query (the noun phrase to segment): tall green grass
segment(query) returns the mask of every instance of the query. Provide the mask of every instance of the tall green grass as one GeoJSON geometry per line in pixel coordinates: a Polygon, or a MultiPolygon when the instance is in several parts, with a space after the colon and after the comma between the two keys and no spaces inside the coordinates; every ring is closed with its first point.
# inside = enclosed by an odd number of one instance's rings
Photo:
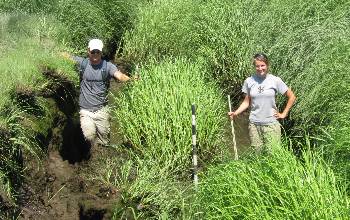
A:
{"type": "Polygon", "coordinates": [[[202,177],[202,181],[200,184],[196,202],[197,210],[196,216],[200,219],[347,219],[349,215],[349,202],[344,193],[344,188],[338,188],[336,179],[332,171],[319,156],[315,155],[308,150],[303,152],[302,158],[302,162],[296,158],[287,150],[278,147],[274,149],[272,155],[236,161],[210,168],[202,177]]]}
{"type": "Polygon", "coordinates": [[[194,64],[185,59],[167,60],[160,63],[149,63],[140,70],[141,80],[134,82],[126,87],[116,99],[117,106],[114,113],[126,139],[131,145],[130,151],[132,160],[131,166],[128,162],[129,171],[123,178],[117,177],[117,181],[130,199],[128,200],[138,199],[146,208],[140,211],[141,218],[157,218],[170,219],[182,216],[184,204],[192,189],[191,184],[191,134],[191,104],[195,103],[197,110],[197,128],[198,152],[201,166],[216,161],[221,155],[228,155],[227,150],[222,143],[223,130],[226,120],[223,101],[215,83],[204,80],[206,72],[199,63],[194,64]],[[132,183],[127,184],[125,179],[131,175],[132,183]]]}
{"type": "Polygon", "coordinates": [[[350,115],[350,106],[348,100],[350,100],[350,85],[349,87],[350,77],[348,73],[350,70],[349,66],[344,65],[344,61],[350,59],[350,41],[344,38],[335,41],[324,54],[320,54],[321,58],[319,62],[312,68],[316,74],[317,83],[304,95],[308,97],[312,94],[315,101],[306,102],[307,98],[301,102],[306,108],[306,112],[312,111],[320,121],[309,121],[304,119],[309,132],[315,130],[322,134],[317,137],[326,157],[329,159],[335,171],[349,182],[350,177],[348,173],[349,167],[348,159],[350,155],[350,141],[349,137],[350,125],[349,121],[350,115]],[[322,125],[318,127],[314,126],[318,123],[322,125]]]}
{"type": "Polygon", "coordinates": [[[34,137],[32,132],[28,132],[27,128],[23,126],[22,122],[25,120],[28,120],[23,117],[21,110],[1,109],[0,112],[0,120],[3,124],[0,131],[0,135],[2,139],[0,142],[0,150],[1,154],[0,159],[0,172],[1,176],[0,181],[2,186],[0,190],[6,193],[8,198],[12,198],[14,202],[17,194],[16,190],[19,186],[22,179],[23,160],[28,159],[21,156],[26,155],[37,159],[38,165],[43,153],[42,149],[39,146],[34,137]]]}
{"type": "Polygon", "coordinates": [[[58,20],[66,26],[61,30],[60,37],[60,41],[64,43],[68,48],[72,48],[76,53],[85,54],[87,49],[87,44],[90,39],[95,38],[103,39],[105,46],[104,52],[109,55],[115,53],[115,51],[120,45],[122,36],[127,29],[131,28],[134,12],[138,6],[145,1],[128,0],[124,1],[120,0],[110,1],[105,0],[97,2],[92,0],[63,0],[59,2],[54,14],[58,20]]]}
{"type": "Polygon", "coordinates": [[[54,0],[50,1],[44,0],[30,0],[32,1],[24,0],[4,0],[0,2],[0,12],[12,12],[29,14],[38,13],[51,13],[57,5],[58,1],[54,0]]]}
{"type": "Polygon", "coordinates": [[[189,158],[191,154],[191,104],[194,103],[197,108],[197,124],[200,155],[207,158],[215,156],[213,153],[222,149],[219,143],[221,139],[223,126],[226,120],[223,101],[217,88],[214,83],[205,81],[205,71],[200,64],[192,64],[182,58],[173,62],[169,61],[163,62],[159,64],[153,63],[141,70],[141,80],[136,82],[125,90],[118,98],[116,102],[118,107],[115,112],[122,129],[135,150],[139,152],[141,157],[156,159],[161,167],[167,167],[172,171],[183,171],[189,168],[190,162],[189,158]]]}
{"type": "Polygon", "coordinates": [[[42,66],[51,66],[61,72],[65,72],[69,77],[74,78],[75,74],[71,64],[69,64],[59,57],[57,58],[60,46],[55,41],[58,29],[50,25],[55,24],[51,17],[15,14],[2,14],[1,19],[2,26],[1,31],[4,34],[0,37],[2,41],[1,45],[3,52],[0,56],[0,69],[3,81],[0,86],[0,95],[3,97],[0,101],[0,109],[11,102],[9,93],[14,90],[15,85],[21,85],[35,91],[42,89],[46,80],[42,73],[42,66]]]}
{"type": "Polygon", "coordinates": [[[214,74],[228,91],[239,86],[244,78],[252,72],[251,65],[251,58],[254,53],[262,51],[270,55],[273,61],[272,70],[278,74],[288,73],[287,82],[316,59],[318,53],[331,38],[344,34],[347,26],[349,3],[343,0],[328,2],[306,1],[271,1],[267,2],[255,1],[238,1],[218,0],[205,2],[196,0],[172,1],[157,0],[139,10],[135,22],[135,28],[126,34],[124,54],[139,62],[148,59],[148,56],[155,56],[159,59],[168,56],[184,56],[195,59],[199,55],[206,59],[214,74]]]}
{"type": "MultiPolygon", "coordinates": [[[[348,131],[348,123],[339,122],[339,118],[349,118],[347,105],[343,105],[348,99],[349,68],[347,63],[349,51],[350,9],[350,2],[345,0],[327,1],[267,1],[230,1],[226,0],[202,1],[195,0],[173,1],[158,0],[151,2],[145,7],[139,9],[133,30],[126,33],[124,55],[138,62],[146,62],[154,55],[158,61],[170,56],[183,56],[193,61],[198,57],[202,57],[211,71],[210,76],[217,79],[225,93],[233,94],[233,100],[238,106],[241,86],[244,78],[254,72],[251,57],[255,52],[265,52],[271,59],[271,73],[280,76],[295,92],[298,98],[288,118],[282,122],[288,134],[293,137],[293,141],[303,143],[304,136],[311,136],[319,149],[323,146],[328,150],[339,152],[336,148],[343,148],[342,152],[346,153],[348,136],[341,131],[348,131]],[[336,129],[340,131],[341,135],[337,135],[336,129]]],[[[279,108],[283,107],[286,99],[278,98],[279,108]]]]}

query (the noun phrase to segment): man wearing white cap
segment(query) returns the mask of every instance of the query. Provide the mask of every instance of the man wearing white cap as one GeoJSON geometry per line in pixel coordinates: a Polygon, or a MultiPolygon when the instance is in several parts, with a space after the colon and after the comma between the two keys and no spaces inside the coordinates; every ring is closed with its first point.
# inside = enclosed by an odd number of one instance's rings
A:
{"type": "Polygon", "coordinates": [[[88,59],[76,56],[72,57],[80,66],[80,93],[79,97],[80,115],[80,120],[82,131],[86,140],[90,143],[92,148],[96,147],[97,144],[105,145],[109,143],[110,121],[109,109],[107,105],[108,101],[108,97],[107,97],[109,86],[109,82],[111,78],[115,78],[123,82],[130,80],[128,76],[120,72],[115,65],[102,59],[103,42],[99,39],[91,39],[88,44],[88,59]]]}

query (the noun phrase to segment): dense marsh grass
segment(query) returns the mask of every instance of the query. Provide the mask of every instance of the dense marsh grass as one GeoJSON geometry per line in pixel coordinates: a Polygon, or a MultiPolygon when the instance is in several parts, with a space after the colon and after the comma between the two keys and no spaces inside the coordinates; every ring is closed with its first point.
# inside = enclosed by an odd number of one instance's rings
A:
{"type": "Polygon", "coordinates": [[[120,49],[121,40],[123,35],[126,30],[131,28],[132,23],[131,22],[134,16],[134,12],[138,6],[145,1],[129,0],[125,1],[121,0],[117,0],[111,1],[105,0],[97,2],[92,0],[64,0],[59,2],[58,6],[55,11],[55,15],[58,20],[64,24],[65,28],[61,30],[60,37],[60,41],[67,45],[68,48],[73,48],[75,53],[85,54],[87,49],[87,42],[93,38],[100,38],[105,44],[105,53],[110,56],[116,52],[115,50],[120,49]]]}
{"type": "Polygon", "coordinates": [[[226,121],[224,104],[219,91],[214,83],[205,81],[205,71],[200,64],[191,64],[187,60],[181,59],[173,62],[167,61],[159,64],[153,63],[143,69],[140,73],[142,80],[136,82],[122,93],[118,98],[116,102],[118,107],[115,112],[122,129],[128,139],[132,144],[133,148],[139,152],[141,157],[146,157],[157,158],[160,166],[168,167],[170,171],[176,172],[188,169],[190,162],[189,158],[191,154],[191,104],[195,102],[197,110],[199,150],[201,157],[210,158],[216,156],[212,153],[217,153],[222,150],[219,142],[222,138],[222,130],[226,121]]]}
{"type": "Polygon", "coordinates": [[[66,45],[65,49],[75,53],[86,54],[87,42],[93,38],[99,38],[103,40],[105,44],[105,52],[109,57],[113,55],[117,49],[120,49],[121,41],[123,35],[126,30],[131,28],[135,10],[146,1],[132,0],[123,1],[119,0],[109,1],[105,0],[97,2],[92,0],[52,0],[54,1],[40,0],[29,1],[21,0],[6,0],[0,3],[0,12],[7,13],[32,14],[41,14],[47,16],[54,16],[61,24],[57,26],[57,22],[53,25],[60,28],[56,41],[66,45]]]}
{"type": "Polygon", "coordinates": [[[137,170],[132,184],[127,187],[127,191],[132,198],[141,197],[143,203],[151,208],[145,212],[157,217],[174,212],[172,216],[177,216],[188,191],[191,171],[191,104],[195,103],[197,108],[198,150],[202,166],[217,160],[221,155],[229,155],[222,142],[223,128],[226,121],[223,101],[216,84],[205,80],[205,71],[199,63],[191,64],[187,59],[176,59],[172,62],[170,59],[161,63],[150,63],[140,71],[141,79],[126,88],[117,98],[117,108],[114,113],[126,138],[131,144],[133,163],[137,170]]]}
{"type": "MultiPolygon", "coordinates": [[[[288,119],[283,122],[287,134],[292,137],[294,143],[304,143],[304,137],[310,137],[318,149],[325,148],[329,152],[338,152],[337,148],[341,148],[343,153],[347,156],[348,142],[348,135],[341,131],[348,131],[348,123],[338,121],[349,117],[349,112],[348,106],[343,104],[349,101],[349,68],[347,63],[350,45],[349,40],[350,20],[350,2],[345,0],[329,1],[270,1],[266,2],[256,1],[238,1],[218,0],[205,2],[196,0],[172,1],[157,0],[150,3],[138,11],[134,29],[128,32],[125,37],[124,55],[138,62],[145,62],[154,55],[158,61],[170,56],[184,56],[193,61],[198,57],[202,57],[214,76],[220,84],[225,93],[232,94],[234,103],[239,104],[240,90],[244,78],[253,73],[251,58],[255,52],[265,52],[271,59],[271,73],[280,76],[295,92],[298,98],[297,102],[292,110],[288,119]],[[336,134],[339,129],[340,135],[336,134]]],[[[278,102],[281,109],[286,100],[279,98],[278,102]]],[[[302,144],[294,148],[303,148],[302,144]]]]}
{"type": "Polygon", "coordinates": [[[315,155],[308,150],[304,151],[301,158],[302,162],[293,156],[292,152],[276,146],[271,155],[255,158],[246,158],[240,161],[235,161],[218,166],[212,167],[203,176],[198,191],[196,203],[199,219],[346,219],[349,215],[349,202],[342,189],[338,188],[337,181],[332,171],[319,156],[315,155]]]}
{"type": "Polygon", "coordinates": [[[189,58],[204,57],[214,74],[228,91],[230,87],[240,85],[243,79],[252,72],[251,65],[251,58],[254,53],[262,51],[271,56],[273,62],[272,69],[276,74],[288,73],[287,82],[317,58],[317,54],[329,40],[340,35],[347,36],[344,32],[348,26],[348,16],[349,2],[341,0],[333,2],[326,1],[321,3],[315,2],[296,1],[290,2],[271,1],[267,2],[255,1],[235,1],[219,0],[203,2],[195,0],[173,1],[158,0],[151,3],[138,11],[135,28],[126,34],[124,54],[139,62],[147,60],[149,56],[154,56],[158,59],[168,56],[184,56],[189,58]]]}
{"type": "MultiPolygon", "coordinates": [[[[327,44],[317,55],[314,62],[310,63],[308,67],[297,75],[291,80],[298,95],[298,102],[293,111],[293,117],[290,118],[293,123],[287,125],[290,136],[294,137],[294,141],[303,139],[304,135],[309,136],[312,142],[316,144],[315,148],[322,152],[324,156],[334,170],[337,176],[348,188],[350,177],[348,173],[349,168],[350,144],[349,140],[350,128],[349,117],[350,119],[350,105],[348,104],[350,99],[350,77],[349,73],[350,69],[346,63],[350,58],[350,41],[348,37],[350,33],[348,28],[343,35],[340,35],[329,40],[327,44]]],[[[299,149],[304,147],[298,146],[299,149]]]]}
{"type": "MultiPolygon", "coordinates": [[[[122,164],[115,162],[117,159],[108,159],[105,168],[98,176],[97,180],[104,179],[106,183],[112,185],[120,190],[122,199],[120,204],[116,204],[115,208],[114,219],[124,219],[132,213],[133,219],[190,219],[185,216],[190,216],[188,211],[189,207],[188,201],[193,197],[194,193],[193,186],[189,180],[179,180],[178,176],[170,171],[167,167],[160,167],[155,159],[131,159],[122,164]]],[[[131,152],[131,158],[137,156],[131,152]]]]}
{"type": "Polygon", "coordinates": [[[57,6],[57,0],[53,0],[49,1],[45,0],[30,0],[32,1],[24,0],[2,0],[0,3],[0,12],[11,12],[31,14],[36,13],[51,13],[57,6]]]}
{"type": "Polygon", "coordinates": [[[47,17],[39,15],[2,14],[1,19],[2,26],[1,31],[4,35],[0,36],[3,43],[1,46],[4,52],[0,56],[0,70],[3,82],[0,86],[0,93],[3,98],[0,101],[0,109],[7,103],[8,104],[10,96],[8,94],[13,90],[15,85],[21,85],[35,91],[41,90],[46,80],[43,75],[41,67],[46,66],[55,69],[59,72],[65,72],[68,77],[77,79],[71,64],[59,57],[57,58],[58,53],[61,46],[54,41],[57,33],[56,27],[50,25],[55,22],[52,17],[47,17]]]}
{"type": "MultiPolygon", "coordinates": [[[[344,218],[349,214],[344,211],[348,204],[343,200],[342,189],[337,190],[337,183],[347,189],[348,176],[349,128],[349,105],[344,104],[349,101],[349,68],[347,64],[349,54],[349,17],[350,5],[348,1],[282,1],[271,1],[267,2],[255,1],[206,1],[186,0],[180,1],[154,1],[139,9],[133,30],[126,33],[124,55],[137,62],[146,63],[154,57],[159,61],[169,57],[185,57],[194,62],[201,56],[211,71],[208,76],[217,79],[224,91],[234,95],[234,102],[238,103],[239,92],[243,79],[252,73],[251,56],[257,52],[265,52],[271,58],[271,72],[279,76],[296,92],[298,99],[288,119],[283,122],[288,135],[292,138],[292,142],[301,144],[293,148],[302,149],[306,147],[310,136],[313,147],[321,151],[336,173],[334,175],[322,161],[314,168],[311,162],[323,160],[300,153],[300,159],[308,158],[309,163],[304,164],[295,159],[290,152],[282,151],[269,158],[233,163],[221,172],[219,168],[212,167],[200,195],[203,197],[198,205],[204,207],[206,217],[218,219],[243,218],[303,218],[344,218]],[[270,176],[266,169],[277,164],[274,169],[281,167],[282,180],[277,176],[270,176]],[[220,184],[230,189],[237,185],[236,197],[230,197],[225,191],[220,193],[220,184]],[[264,188],[245,189],[246,185],[251,183],[255,186],[260,183],[264,188]],[[305,188],[304,178],[310,178],[311,188],[305,188]],[[214,185],[215,175],[218,171],[220,178],[214,185]],[[241,171],[231,176],[230,170],[241,171]],[[243,197],[247,192],[251,197],[243,197]],[[219,202],[211,206],[213,200],[219,202]]],[[[284,100],[279,98],[280,107],[284,105],[284,100]]]]}

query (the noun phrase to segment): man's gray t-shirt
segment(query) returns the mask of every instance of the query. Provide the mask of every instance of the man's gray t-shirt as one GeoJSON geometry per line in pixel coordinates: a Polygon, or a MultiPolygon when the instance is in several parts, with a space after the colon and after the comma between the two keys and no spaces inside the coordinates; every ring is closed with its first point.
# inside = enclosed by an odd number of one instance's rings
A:
{"type": "MultiPolygon", "coordinates": [[[[113,64],[107,61],[106,73],[107,71],[107,79],[103,80],[102,72],[103,64],[102,59],[100,64],[96,65],[91,65],[89,58],[87,64],[87,65],[83,74],[82,81],[81,79],[80,86],[79,105],[81,109],[92,111],[96,111],[107,105],[108,101],[108,96],[107,98],[109,81],[117,70],[117,67],[113,64]]],[[[75,56],[73,59],[78,63],[79,67],[85,58],[75,56]]]]}
{"type": "Polygon", "coordinates": [[[277,110],[275,99],[277,93],[284,94],[288,89],[287,85],[280,78],[275,76],[271,74],[267,74],[265,78],[260,77],[255,74],[245,80],[241,91],[251,97],[251,110],[249,118],[250,122],[256,124],[265,125],[270,124],[277,123],[277,119],[275,118],[274,114],[277,110]]]}

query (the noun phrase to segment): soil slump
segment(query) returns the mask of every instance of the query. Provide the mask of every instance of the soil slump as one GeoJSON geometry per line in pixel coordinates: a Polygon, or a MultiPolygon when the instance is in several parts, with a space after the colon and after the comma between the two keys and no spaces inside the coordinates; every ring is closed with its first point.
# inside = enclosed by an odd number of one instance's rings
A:
{"type": "MultiPolygon", "coordinates": [[[[104,219],[111,219],[115,205],[120,201],[120,194],[118,189],[95,180],[91,180],[90,177],[102,170],[104,159],[118,156],[115,150],[111,148],[101,147],[94,148],[94,152],[91,155],[91,148],[84,139],[80,128],[77,103],[76,99],[77,93],[73,90],[74,86],[66,80],[64,80],[54,86],[51,91],[55,91],[50,94],[46,93],[41,94],[46,98],[55,100],[56,108],[54,127],[50,128],[50,135],[40,138],[44,149],[46,149],[46,157],[42,159],[41,164],[38,163],[36,158],[25,158],[25,164],[24,179],[18,192],[17,201],[20,210],[17,216],[13,217],[20,219],[33,219],[37,220],[54,219],[74,220],[79,219],[91,219],[95,220],[104,219]],[[68,87],[70,91],[66,91],[68,87]]],[[[48,70],[45,74],[52,77],[56,80],[61,80],[58,76],[48,70]]],[[[117,135],[114,135],[114,141],[118,141],[117,135]]],[[[119,84],[113,84],[116,86],[119,88],[119,84]]]]}
{"type": "Polygon", "coordinates": [[[49,155],[41,170],[31,170],[30,175],[27,175],[26,183],[23,187],[21,198],[22,198],[22,207],[21,214],[19,219],[95,219],[110,219],[113,212],[113,204],[118,200],[119,194],[118,190],[87,179],[85,175],[87,170],[93,172],[100,165],[96,163],[90,164],[90,161],[84,161],[80,163],[70,164],[68,160],[63,160],[60,154],[57,150],[49,151],[49,155]]]}

